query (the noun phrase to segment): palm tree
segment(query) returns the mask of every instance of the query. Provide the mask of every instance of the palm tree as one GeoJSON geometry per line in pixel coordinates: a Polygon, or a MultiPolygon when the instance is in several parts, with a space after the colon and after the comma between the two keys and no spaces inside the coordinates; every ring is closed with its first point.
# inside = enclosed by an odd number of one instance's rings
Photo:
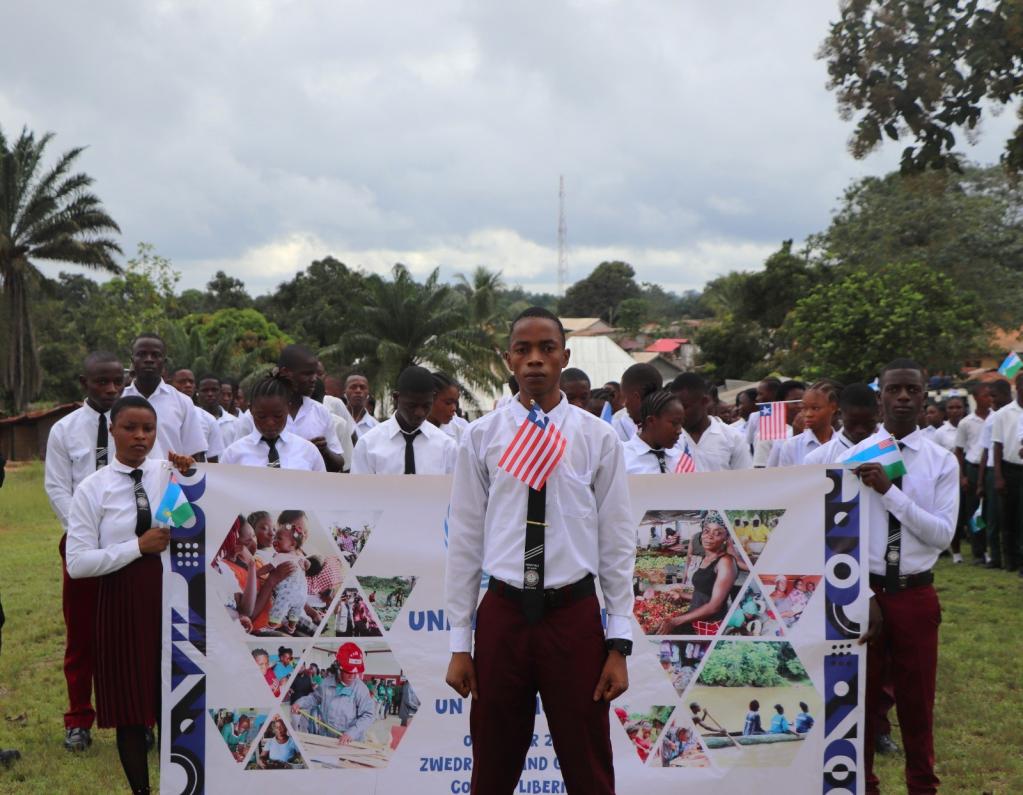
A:
{"type": "Polygon", "coordinates": [[[25,128],[11,145],[0,128],[0,284],[6,340],[6,354],[0,369],[0,386],[10,391],[14,411],[20,411],[41,387],[41,375],[30,313],[29,290],[38,285],[41,274],[33,262],[39,260],[61,261],[115,273],[121,272],[113,257],[122,250],[107,234],[121,231],[96,196],[88,191],[94,180],[84,173],[69,173],[83,148],[75,148],[61,155],[55,165],[46,170],[43,164],[44,151],[54,136],[50,132],[38,138],[25,128]]]}
{"type": "Polygon", "coordinates": [[[422,284],[417,283],[404,265],[394,265],[391,281],[374,275],[367,278],[365,295],[359,305],[353,307],[352,330],[344,334],[338,344],[324,349],[320,355],[339,355],[369,371],[380,394],[386,394],[395,383],[400,372],[408,366],[419,364],[440,368],[465,384],[477,388],[496,387],[502,382],[500,357],[490,343],[489,334],[472,321],[469,306],[464,296],[451,287],[439,283],[439,269],[435,269],[422,284]]]}

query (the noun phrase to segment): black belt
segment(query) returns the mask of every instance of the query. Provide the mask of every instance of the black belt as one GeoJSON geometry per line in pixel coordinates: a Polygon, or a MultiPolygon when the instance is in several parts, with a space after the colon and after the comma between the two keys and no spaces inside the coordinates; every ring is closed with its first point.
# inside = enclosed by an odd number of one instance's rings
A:
{"type": "MultiPolygon", "coordinates": [[[[553,609],[567,606],[595,594],[594,576],[590,574],[576,582],[559,588],[551,589],[544,589],[544,609],[553,609]]],[[[522,604],[523,590],[491,576],[488,586],[488,590],[497,594],[518,604],[522,604]]]]}
{"type": "MultiPolygon", "coordinates": [[[[927,586],[932,584],[934,580],[934,575],[932,570],[908,575],[900,575],[898,578],[898,587],[893,590],[896,592],[903,591],[909,589],[927,586]]],[[[885,584],[885,576],[870,573],[870,584],[872,588],[882,591],[886,591],[885,584]]],[[[887,592],[892,592],[892,589],[887,589],[887,592]]]]}
{"type": "Polygon", "coordinates": [[[1008,468],[1014,470],[1018,470],[1023,469],[1023,464],[1019,464],[1007,461],[1003,459],[1001,463],[1003,468],[1008,468]]]}

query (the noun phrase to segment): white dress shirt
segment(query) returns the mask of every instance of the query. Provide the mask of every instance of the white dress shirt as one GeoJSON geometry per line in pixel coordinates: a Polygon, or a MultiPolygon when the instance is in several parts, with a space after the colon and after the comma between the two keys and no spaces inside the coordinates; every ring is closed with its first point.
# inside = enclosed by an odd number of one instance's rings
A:
{"type": "Polygon", "coordinates": [[[460,443],[465,425],[460,425],[455,421],[460,418],[456,417],[444,425],[436,426],[452,439],[456,446],[460,443]]]}
{"type": "Polygon", "coordinates": [[[940,427],[936,429],[931,439],[945,449],[954,454],[957,431],[956,427],[946,420],[940,427]]]}
{"type": "Polygon", "coordinates": [[[612,416],[611,425],[616,432],[620,440],[624,442],[636,435],[637,431],[636,425],[630,417],[626,408],[622,408],[612,416]]]}
{"type": "Polygon", "coordinates": [[[221,408],[220,413],[215,419],[220,428],[224,449],[236,440],[235,436],[238,418],[227,411],[221,408]]]}
{"type": "MultiPolygon", "coordinates": [[[[547,481],[544,588],[564,587],[591,574],[598,577],[607,612],[607,637],[631,639],[632,581],[636,548],[636,533],[621,442],[608,423],[568,403],[563,393],[560,404],[547,414],[567,441],[566,454],[547,481]]],[[[483,570],[514,587],[522,587],[523,581],[528,486],[496,465],[528,414],[518,400],[471,423],[460,447],[452,486],[446,577],[446,613],[451,626],[450,651],[471,652],[471,626],[483,570]]]]}
{"type": "MultiPolygon", "coordinates": [[[[133,470],[113,458],[110,464],[87,477],[75,492],[71,506],[66,547],[67,570],[73,579],[101,576],[119,570],[141,556],[136,534],[137,510],[133,481],[130,474],[133,470]]],[[[165,463],[153,458],[147,458],[141,467],[143,471],[142,484],[149,500],[151,512],[155,513],[169,476],[165,463]]]]}
{"type": "Polygon", "coordinates": [[[781,467],[802,465],[806,460],[807,455],[823,446],[815,434],[811,429],[805,429],[802,433],[774,446],[767,466],[771,467],[776,466],[781,467]]]}
{"type": "Polygon", "coordinates": [[[831,464],[840,460],[848,450],[855,446],[853,442],[846,437],[843,431],[839,430],[834,433],[830,441],[806,453],[803,463],[808,465],[813,464],[831,464]]]}
{"type": "MultiPolygon", "coordinates": [[[[992,439],[995,419],[997,412],[992,410],[985,419],[980,438],[980,445],[983,451],[989,451],[993,448],[993,443],[992,439]]],[[[987,459],[987,466],[992,468],[993,462],[990,454],[987,459]]]]}
{"type": "MultiPolygon", "coordinates": [[[[395,415],[359,438],[356,444],[351,471],[352,474],[403,474],[405,470],[405,437],[395,415]]],[[[452,474],[455,465],[456,445],[452,438],[427,420],[419,428],[420,432],[413,441],[416,474],[452,474]]]]}
{"type": "Polygon", "coordinates": [[[367,410],[364,410],[362,415],[355,423],[355,431],[357,438],[360,438],[373,428],[380,424],[378,420],[367,410]]]}
{"type": "Polygon", "coordinates": [[[956,430],[955,447],[962,448],[966,462],[973,464],[979,464],[982,452],[981,437],[985,420],[974,413],[965,416],[960,422],[956,430]]]}
{"type": "Polygon", "coordinates": [[[333,414],[353,423],[354,425],[354,420],[347,406],[342,399],[336,397],[331,395],[324,395],[323,400],[323,404],[331,414],[333,414]]]}
{"type": "MultiPolygon", "coordinates": [[[[331,412],[323,405],[303,395],[301,406],[293,418],[289,413],[285,429],[307,440],[324,437],[328,448],[332,453],[343,456],[344,452],[335,430],[335,425],[331,417],[331,412]]],[[[239,439],[250,434],[256,430],[250,411],[238,418],[235,438],[239,439]]]]}
{"type": "MultiPolygon", "coordinates": [[[[901,541],[900,574],[909,575],[929,571],[953,539],[957,522],[959,499],[959,466],[953,455],[925,437],[919,429],[899,440],[903,446],[902,455],[907,471],[900,488],[893,484],[884,496],[866,487],[861,489],[861,520],[867,523],[870,574],[885,574],[885,553],[887,545],[889,512],[899,520],[902,528],[901,541]]],[[[890,437],[889,432],[883,429],[844,453],[839,460],[844,461],[857,453],[890,437]]]]}
{"type": "Polygon", "coordinates": [[[133,395],[143,397],[151,404],[157,415],[157,439],[148,457],[159,460],[166,459],[169,451],[181,455],[191,455],[206,452],[206,442],[202,427],[193,402],[175,388],[162,381],[150,397],[143,396],[134,382],[124,389],[122,396],[133,395]]]}
{"type": "MultiPolygon", "coordinates": [[[[101,415],[85,402],[82,407],[63,417],[51,429],[48,437],[44,473],[44,487],[51,505],[62,527],[66,532],[73,493],[85,479],[96,471],[97,443],[100,418],[109,426],[109,412],[101,415]]],[[[114,452],[108,426],[108,462],[113,458],[114,452]]]]}
{"type": "Polygon", "coordinates": [[[996,412],[992,430],[992,443],[1002,443],[1002,460],[1009,463],[1018,465],[1023,463],[1019,453],[1020,447],[1018,432],[1019,423],[1023,410],[1018,401],[1014,400],[996,412]]]}
{"type": "MultiPolygon", "coordinates": [[[[288,431],[284,431],[277,440],[276,447],[279,456],[281,469],[286,469],[325,472],[325,463],[317,447],[307,440],[288,431]]],[[[269,445],[263,440],[259,431],[254,431],[232,443],[222,455],[219,462],[223,464],[235,464],[247,466],[266,467],[268,463],[269,445]]]]}
{"type": "MultiPolygon", "coordinates": [[[[653,452],[653,448],[648,445],[637,433],[623,445],[624,458],[627,474],[661,474],[658,458],[653,452]]],[[[673,474],[682,453],[682,449],[678,447],[664,450],[666,471],[673,474]]]]}
{"type": "Polygon", "coordinates": [[[717,418],[711,417],[709,426],[701,435],[699,443],[695,443],[690,435],[683,429],[676,447],[679,457],[687,446],[693,458],[697,472],[705,472],[744,469],[752,468],[752,459],[744,436],[736,432],[730,427],[717,418]]]}
{"type": "Polygon", "coordinates": [[[216,418],[208,412],[197,406],[193,406],[196,412],[205,438],[207,459],[220,456],[226,447],[223,437],[222,429],[216,418]]]}

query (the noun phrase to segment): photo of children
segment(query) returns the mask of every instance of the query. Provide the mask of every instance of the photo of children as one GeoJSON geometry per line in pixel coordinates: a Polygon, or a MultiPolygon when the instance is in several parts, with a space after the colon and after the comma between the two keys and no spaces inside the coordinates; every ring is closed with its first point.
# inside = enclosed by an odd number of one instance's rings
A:
{"type": "Polygon", "coordinates": [[[674,708],[670,706],[654,706],[645,711],[633,711],[627,706],[616,706],[614,711],[635,747],[641,760],[645,763],[670,717],[674,708]]]}
{"type": "Polygon", "coordinates": [[[703,662],[696,684],[688,694],[690,715],[694,725],[715,764],[725,766],[785,766],[791,764],[803,740],[822,711],[822,701],[790,643],[778,642],[719,641],[703,662]]]}
{"type": "Polygon", "coordinates": [[[258,736],[267,716],[267,712],[252,708],[236,709],[221,708],[209,710],[210,716],[213,720],[217,731],[225,742],[229,751],[237,762],[242,762],[245,758],[254,739],[258,736]]]}
{"type": "Polygon", "coordinates": [[[680,697],[692,682],[699,665],[710,646],[710,641],[687,641],[661,640],[652,642],[658,645],[659,662],[680,697]]]}
{"type": "Polygon", "coordinates": [[[377,768],[386,766],[421,704],[387,644],[377,640],[344,641],[322,640],[313,644],[302,663],[309,673],[308,684],[303,672],[297,675],[285,700],[288,706],[291,729],[306,753],[311,768],[377,768]],[[320,678],[318,684],[312,672],[313,666],[320,678]]]}
{"type": "Polygon", "coordinates": [[[654,753],[651,764],[664,767],[710,767],[710,759],[691,723],[684,717],[684,708],[678,708],[663,734],[661,744],[654,753]]]}
{"type": "Polygon", "coordinates": [[[293,648],[289,645],[273,647],[265,643],[249,644],[252,658],[264,680],[275,698],[280,697],[281,693],[286,691],[291,677],[297,668],[297,660],[301,655],[303,651],[302,647],[293,648]]]}
{"type": "Polygon", "coordinates": [[[230,615],[247,634],[258,636],[296,636],[309,637],[315,634],[342,583],[345,567],[339,554],[323,532],[300,510],[289,509],[274,513],[261,510],[237,517],[211,564],[211,577],[222,600],[230,615]]]}
{"type": "Polygon", "coordinates": [[[332,634],[336,637],[378,637],[383,635],[375,613],[370,608],[368,600],[354,583],[354,578],[349,578],[344,587],[335,608],[328,621],[326,634],[332,634]]]}
{"type": "Polygon", "coordinates": [[[764,591],[774,605],[779,618],[786,628],[792,628],[800,619],[810,602],[821,580],[821,575],[789,574],[764,574],[758,575],[764,591]]]}
{"type": "Polygon", "coordinates": [[[265,733],[259,742],[246,767],[247,770],[303,769],[307,767],[299,747],[286,721],[276,713],[270,720],[265,733]]]}
{"type": "Polygon", "coordinates": [[[637,531],[638,545],[633,584],[635,596],[634,613],[643,631],[651,635],[713,635],[718,632],[749,566],[719,511],[647,511],[637,531]]]}
{"type": "Polygon", "coordinates": [[[722,636],[734,636],[779,637],[784,635],[783,625],[775,606],[766,599],[755,578],[749,580],[737,599],[722,631],[722,636]]]}
{"type": "Polygon", "coordinates": [[[369,604],[371,611],[374,612],[379,623],[385,630],[390,630],[402,609],[416,583],[416,577],[382,577],[359,574],[356,578],[369,604]]]}
{"type": "Polygon", "coordinates": [[[755,565],[765,546],[771,534],[784,514],[785,510],[730,510],[725,513],[735,535],[751,563],[755,565]]]}
{"type": "Polygon", "coordinates": [[[350,568],[355,565],[383,511],[336,511],[322,514],[321,517],[328,528],[330,534],[342,557],[350,568]]]}

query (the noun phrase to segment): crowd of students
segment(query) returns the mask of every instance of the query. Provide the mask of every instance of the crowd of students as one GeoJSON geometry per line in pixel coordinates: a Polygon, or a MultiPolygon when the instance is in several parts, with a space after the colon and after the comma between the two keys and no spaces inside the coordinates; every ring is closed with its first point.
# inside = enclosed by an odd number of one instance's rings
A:
{"type": "MultiPolygon", "coordinates": [[[[556,527],[570,539],[568,557],[548,557],[546,589],[572,588],[572,600],[587,605],[598,578],[608,607],[608,642],[629,641],[635,540],[624,474],[686,473],[838,462],[891,435],[899,440],[909,474],[894,484],[871,463],[856,469],[867,489],[863,515],[870,524],[873,605],[887,620],[870,672],[903,671],[895,691],[904,734],[911,723],[918,735],[905,743],[912,792],[936,788],[931,737],[936,634],[907,633],[934,651],[906,668],[897,628],[938,610],[929,570],[946,549],[961,562],[960,540],[968,537],[974,564],[1017,569],[1021,563],[1023,373],[1016,380],[1016,398],[1004,379],[976,385],[966,394],[927,403],[924,370],[912,360],[897,360],[882,371],[876,388],[824,379],[811,384],[767,378],[726,406],[717,399],[717,389],[696,373],[684,373],[666,386],[654,366],[639,363],[595,390],[584,372],[567,366],[564,330],[556,316],[534,307],[513,322],[507,357],[513,393],[471,426],[459,412],[460,386],[448,376],[413,365],[398,375],[389,418],[376,419],[369,379],[355,372],[342,381],[327,376],[314,353],[299,344],[285,347],[275,368],[244,391],[230,378],[168,369],[164,342],[155,334],[142,334],[133,342],[127,369],[117,355],[97,351],[86,358],[81,376],[84,404],[53,427],[46,452],[45,488],[64,531],[59,550],[64,563],[63,604],[67,633],[64,667],[70,705],[65,715],[65,747],[77,752],[90,746],[92,726],[116,727],[121,760],[133,792],[149,792],[145,753],[157,715],[160,557],[170,535],[152,521],[152,500],[159,499],[160,459],[170,459],[182,472],[198,462],[359,474],[454,474],[448,578],[453,660],[448,682],[466,696],[474,689],[476,672],[467,661],[481,570],[491,572],[491,591],[528,603],[520,550],[526,523],[556,527]],[[497,478],[497,455],[509,445],[532,405],[539,405],[568,441],[567,462],[550,476],[556,498],[545,518],[527,520],[526,493],[497,478]],[[759,405],[779,402],[787,405],[787,439],[774,441],[761,438],[759,405]],[[889,524],[903,527],[892,570],[889,524]],[[508,544],[483,541],[503,533],[508,544]]],[[[485,732],[501,705],[483,704],[475,724],[474,753],[485,774],[473,775],[474,788],[505,782],[519,767],[496,759],[509,754],[507,738],[485,732]]],[[[562,741],[566,783],[582,791],[609,791],[610,754],[581,741],[578,756],[562,741]]],[[[592,674],[599,695],[612,699],[627,683],[623,661],[600,646],[596,669],[580,643],[580,664],[557,666],[592,674]]],[[[883,735],[884,677],[871,681],[868,763],[875,739],[883,735]]],[[[290,629],[302,620],[280,581],[273,623],[290,629]]],[[[493,662],[486,675],[503,680],[516,655],[496,664],[509,638],[492,638],[483,656],[493,662]]],[[[577,711],[571,717],[606,729],[606,711],[577,711]]],[[[723,551],[705,589],[730,571],[723,551]]],[[[515,621],[489,606],[484,624],[515,621]]]]}

